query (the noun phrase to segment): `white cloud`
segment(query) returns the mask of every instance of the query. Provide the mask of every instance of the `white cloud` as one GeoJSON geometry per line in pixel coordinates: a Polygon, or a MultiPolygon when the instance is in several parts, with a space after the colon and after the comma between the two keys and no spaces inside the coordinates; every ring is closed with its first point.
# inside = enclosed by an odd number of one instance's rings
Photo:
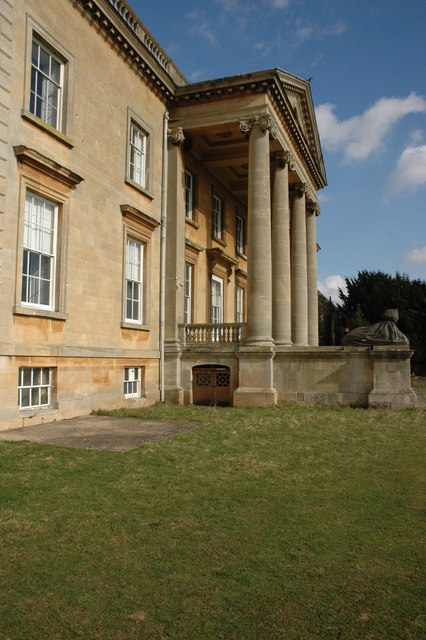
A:
{"type": "Polygon", "coordinates": [[[346,162],[364,160],[380,148],[387,134],[398,121],[409,114],[426,112],[426,99],[412,92],[407,98],[381,98],[361,115],[352,117],[346,120],[339,120],[334,113],[335,105],[329,104],[319,105],[316,112],[322,145],[329,151],[333,152],[342,151],[346,162]]]}
{"type": "Polygon", "coordinates": [[[339,297],[339,289],[341,289],[345,294],[347,291],[345,279],[339,275],[332,275],[327,277],[325,281],[318,281],[318,289],[327,299],[331,298],[332,301],[336,304],[341,304],[341,301],[339,297]]]}
{"type": "Polygon", "coordinates": [[[210,27],[210,23],[206,21],[200,23],[194,27],[194,32],[198,33],[199,35],[212,45],[217,45],[217,37],[213,31],[210,27]]]}
{"type": "Polygon", "coordinates": [[[346,31],[346,25],[341,21],[335,23],[335,24],[327,26],[313,25],[308,25],[300,21],[298,21],[295,33],[296,37],[300,43],[312,38],[323,39],[327,37],[340,35],[346,31]]]}
{"type": "Polygon", "coordinates": [[[416,248],[407,253],[404,258],[404,262],[414,264],[426,264],[426,246],[418,249],[416,248]]]}
{"type": "Polygon", "coordinates": [[[409,146],[404,150],[399,159],[396,167],[390,176],[388,186],[389,194],[393,195],[402,191],[408,191],[413,193],[421,186],[426,184],[426,145],[420,145],[418,146],[409,146]]]}
{"type": "Polygon", "coordinates": [[[290,0],[269,0],[269,3],[273,8],[280,9],[288,7],[290,4],[290,0]]]}
{"type": "Polygon", "coordinates": [[[259,54],[263,57],[265,57],[270,54],[271,50],[271,48],[269,45],[262,41],[254,44],[253,47],[254,50],[259,52],[259,54]]]}

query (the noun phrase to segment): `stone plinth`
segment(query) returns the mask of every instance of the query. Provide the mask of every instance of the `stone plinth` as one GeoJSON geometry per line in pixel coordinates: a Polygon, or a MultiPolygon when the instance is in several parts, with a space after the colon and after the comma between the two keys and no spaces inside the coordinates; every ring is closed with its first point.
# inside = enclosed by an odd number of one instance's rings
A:
{"type": "Polygon", "coordinates": [[[235,392],[233,398],[233,404],[237,407],[256,407],[275,406],[277,403],[277,392],[273,385],[273,363],[274,353],[272,348],[268,349],[260,347],[243,347],[238,351],[239,365],[239,387],[235,392]]]}
{"type": "Polygon", "coordinates": [[[369,407],[400,409],[403,408],[416,408],[416,393],[411,389],[410,378],[410,360],[413,353],[408,346],[384,346],[374,347],[370,353],[373,364],[373,388],[369,395],[369,407]]]}

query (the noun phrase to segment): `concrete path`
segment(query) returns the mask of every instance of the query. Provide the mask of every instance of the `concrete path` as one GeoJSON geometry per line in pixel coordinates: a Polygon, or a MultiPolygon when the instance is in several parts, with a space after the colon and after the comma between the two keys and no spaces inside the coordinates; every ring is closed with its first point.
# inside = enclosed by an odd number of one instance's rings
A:
{"type": "Polygon", "coordinates": [[[202,423],[193,423],[170,421],[148,420],[133,418],[127,418],[89,415],[82,417],[9,430],[0,432],[0,440],[28,443],[50,444],[64,447],[124,452],[140,446],[145,443],[183,433],[201,427],[202,423]]]}

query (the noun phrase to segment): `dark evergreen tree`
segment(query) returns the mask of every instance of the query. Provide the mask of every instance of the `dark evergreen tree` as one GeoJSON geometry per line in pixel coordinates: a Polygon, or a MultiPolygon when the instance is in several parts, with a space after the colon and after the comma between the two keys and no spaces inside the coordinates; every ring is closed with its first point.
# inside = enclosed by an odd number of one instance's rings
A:
{"type": "Polygon", "coordinates": [[[393,276],[380,271],[359,271],[357,278],[345,278],[347,292],[339,291],[339,296],[342,302],[340,313],[344,323],[349,329],[379,321],[381,316],[386,309],[397,308],[399,312],[398,328],[409,338],[411,346],[415,352],[412,361],[412,369],[417,373],[426,374],[426,280],[412,280],[405,274],[397,273],[393,276]]]}

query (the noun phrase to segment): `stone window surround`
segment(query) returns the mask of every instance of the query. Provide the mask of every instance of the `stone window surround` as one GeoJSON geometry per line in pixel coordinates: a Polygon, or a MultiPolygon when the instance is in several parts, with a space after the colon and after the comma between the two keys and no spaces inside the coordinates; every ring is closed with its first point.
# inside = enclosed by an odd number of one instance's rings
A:
{"type": "Polygon", "coordinates": [[[191,322],[193,323],[197,322],[196,311],[198,308],[197,298],[198,286],[198,272],[197,268],[199,255],[204,249],[203,247],[197,244],[188,238],[185,238],[185,262],[192,266],[192,288],[191,311],[191,322]]]}
{"type": "Polygon", "coordinates": [[[122,278],[122,313],[121,328],[125,329],[150,331],[150,329],[151,269],[151,245],[152,235],[154,231],[160,224],[157,220],[130,205],[125,204],[120,207],[123,220],[123,255],[122,278]],[[127,237],[135,240],[144,245],[143,258],[143,275],[142,280],[143,284],[141,296],[142,300],[142,323],[137,323],[126,321],[125,298],[126,274],[126,255],[127,237]]]}
{"type": "Polygon", "coordinates": [[[72,54],[64,48],[60,41],[51,34],[27,13],[25,55],[25,65],[23,106],[21,112],[22,117],[69,147],[73,146],[72,136],[73,132],[73,115],[75,64],[72,54]],[[31,79],[31,61],[32,43],[34,38],[49,50],[63,65],[63,76],[61,118],[61,127],[59,131],[29,111],[31,79]]]}
{"type": "Polygon", "coordinates": [[[34,316],[60,320],[66,320],[67,316],[65,312],[66,299],[66,274],[69,210],[70,206],[69,197],[71,188],[74,188],[84,179],[47,157],[32,149],[22,145],[14,147],[15,154],[21,167],[21,179],[20,197],[18,208],[18,233],[16,265],[15,304],[13,308],[13,314],[18,315],[34,316]],[[58,215],[56,253],[55,291],[52,309],[21,304],[21,297],[24,229],[25,221],[25,207],[27,190],[42,198],[46,198],[58,206],[58,215]]]}

